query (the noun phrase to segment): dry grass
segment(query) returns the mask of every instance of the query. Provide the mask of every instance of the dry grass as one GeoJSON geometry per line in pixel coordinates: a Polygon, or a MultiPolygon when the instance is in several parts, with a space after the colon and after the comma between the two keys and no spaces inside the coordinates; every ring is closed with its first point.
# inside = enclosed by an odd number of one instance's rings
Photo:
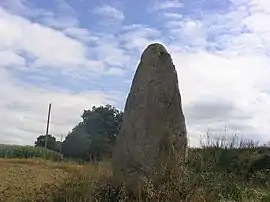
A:
{"type": "Polygon", "coordinates": [[[48,193],[53,189],[63,183],[66,178],[75,171],[80,168],[74,164],[70,163],[59,163],[47,161],[40,159],[0,159],[0,201],[10,202],[13,201],[36,201],[37,196],[41,198],[48,193]]]}
{"type": "MultiPolygon", "coordinates": [[[[198,202],[235,201],[252,202],[261,201],[270,202],[270,179],[269,170],[253,172],[251,176],[246,176],[250,162],[246,162],[246,166],[244,166],[245,158],[239,157],[244,155],[250,157],[250,151],[231,149],[226,150],[219,148],[204,148],[206,149],[190,150],[189,158],[185,167],[175,167],[169,171],[165,169],[154,173],[154,177],[145,178],[145,184],[141,193],[140,199],[133,196],[125,187],[113,187],[110,181],[112,173],[111,174],[110,162],[103,162],[92,164],[79,165],[71,162],[53,162],[35,159],[0,159],[0,198],[6,202],[17,201],[15,202],[26,201],[69,202],[120,201],[125,202],[139,201],[158,202],[169,201],[173,202],[177,201],[198,202]]],[[[270,154],[268,149],[265,153],[270,154]]]]}

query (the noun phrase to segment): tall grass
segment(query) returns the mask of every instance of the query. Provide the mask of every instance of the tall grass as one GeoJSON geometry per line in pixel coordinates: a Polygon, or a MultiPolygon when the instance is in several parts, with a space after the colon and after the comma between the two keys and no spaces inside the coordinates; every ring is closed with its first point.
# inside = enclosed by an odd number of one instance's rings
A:
{"type": "Polygon", "coordinates": [[[90,163],[82,165],[77,168],[72,170],[62,183],[51,188],[52,184],[45,184],[40,190],[46,190],[43,195],[39,193],[33,201],[64,202],[92,202],[96,201],[107,202],[114,201],[131,202],[135,201],[156,202],[174,202],[178,201],[199,202],[210,202],[227,201],[243,202],[270,201],[270,148],[261,147],[250,142],[246,144],[221,140],[222,138],[218,142],[204,140],[209,143],[203,145],[202,148],[189,148],[188,157],[184,165],[176,162],[172,163],[175,166],[167,167],[165,163],[161,168],[154,170],[152,175],[143,178],[143,185],[137,195],[131,193],[124,184],[120,187],[114,186],[112,182],[112,173],[110,160],[96,163],[90,163]]]}
{"type": "Polygon", "coordinates": [[[6,146],[0,148],[0,158],[47,158],[45,159],[56,161],[61,159],[61,155],[55,151],[47,150],[46,149],[41,147],[23,146],[6,146]]]}
{"type": "MultiPolygon", "coordinates": [[[[139,195],[134,196],[124,185],[120,187],[115,187],[111,182],[111,170],[109,162],[102,162],[98,164],[86,166],[84,171],[71,175],[59,188],[54,190],[53,196],[50,200],[55,202],[66,201],[75,201],[79,202],[86,201],[122,201],[133,202],[131,201],[168,202],[183,201],[198,202],[237,201],[242,202],[270,201],[270,177],[269,168],[267,168],[267,159],[261,158],[270,154],[270,150],[266,148],[262,150],[261,148],[255,146],[239,147],[227,147],[218,143],[206,145],[199,149],[190,149],[187,161],[185,165],[173,164],[177,166],[170,167],[169,173],[166,165],[161,169],[154,171],[152,175],[143,178],[144,183],[139,195]],[[257,163],[264,166],[255,166],[257,163]]],[[[270,167],[270,160],[268,163],[270,167]]]]}

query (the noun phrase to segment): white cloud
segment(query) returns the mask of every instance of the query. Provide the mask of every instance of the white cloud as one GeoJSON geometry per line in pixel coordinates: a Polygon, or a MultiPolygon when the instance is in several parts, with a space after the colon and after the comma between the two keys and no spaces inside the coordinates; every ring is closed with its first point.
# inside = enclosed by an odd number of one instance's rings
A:
{"type": "Polygon", "coordinates": [[[154,28],[149,27],[145,25],[137,24],[132,24],[134,25],[124,26],[123,29],[123,33],[120,37],[119,39],[123,44],[124,47],[129,50],[135,50],[141,52],[142,52],[145,47],[149,44],[159,39],[161,35],[161,32],[154,28]]]}
{"type": "Polygon", "coordinates": [[[129,60],[130,56],[126,54],[126,52],[120,48],[119,49],[119,45],[116,43],[111,42],[105,43],[106,39],[105,41],[102,41],[102,43],[92,48],[91,52],[96,53],[97,56],[100,61],[102,61],[107,64],[113,66],[124,67],[129,60]]]}
{"type": "MultiPolygon", "coordinates": [[[[66,79],[72,79],[70,83],[82,82],[83,80],[96,77],[100,75],[107,75],[120,76],[124,75],[124,71],[116,67],[108,66],[101,60],[92,59],[88,57],[89,49],[84,42],[92,37],[87,31],[79,28],[71,27],[65,29],[64,32],[56,30],[38,23],[34,23],[26,18],[8,13],[4,9],[0,7],[0,78],[1,82],[0,91],[1,96],[0,105],[0,126],[1,130],[0,143],[21,144],[33,144],[37,136],[45,133],[46,118],[48,103],[52,101],[52,110],[51,127],[50,132],[58,137],[62,134],[66,134],[80,119],[80,115],[83,109],[91,108],[92,105],[111,104],[118,104],[122,94],[116,91],[100,91],[92,90],[75,93],[71,91],[65,91],[55,87],[49,82],[48,78],[36,75],[40,79],[37,84],[29,84],[22,82],[20,78],[14,76],[14,72],[19,68],[25,76],[27,73],[52,71],[53,68],[57,68],[66,79]],[[31,56],[29,60],[26,55],[31,56]]],[[[103,54],[107,57],[106,62],[115,60],[119,62],[119,58],[109,54],[121,51],[116,48],[106,53],[109,55],[103,54]]],[[[121,52],[117,56],[121,57],[121,52]]]]}
{"type": "Polygon", "coordinates": [[[262,12],[269,13],[270,11],[270,2],[267,0],[252,0],[248,2],[248,5],[251,6],[251,11],[254,12],[262,12]]]}
{"type": "Polygon", "coordinates": [[[50,26],[48,27],[63,29],[73,27],[78,25],[78,23],[77,19],[71,16],[64,16],[60,14],[61,15],[57,15],[54,13],[49,13],[45,14],[42,15],[45,15],[41,18],[39,18],[39,22],[43,24],[50,26]]]}
{"type": "Polygon", "coordinates": [[[80,116],[84,109],[88,109],[95,105],[108,104],[106,103],[117,104],[121,95],[117,92],[90,91],[79,93],[73,93],[67,91],[42,89],[35,86],[27,85],[16,80],[4,69],[0,67],[0,77],[1,81],[0,92],[1,96],[0,105],[1,114],[0,115],[0,126],[1,130],[0,141],[2,143],[15,144],[33,144],[37,136],[45,133],[46,121],[48,105],[51,101],[52,105],[52,111],[50,133],[58,137],[62,134],[66,135],[68,131],[80,121],[80,116]]]}
{"type": "Polygon", "coordinates": [[[3,0],[0,2],[0,6],[6,9],[9,13],[22,16],[23,17],[30,17],[28,18],[34,19],[40,23],[54,28],[62,29],[70,27],[76,26],[78,25],[78,21],[76,17],[76,13],[74,9],[68,4],[66,0],[55,0],[54,12],[42,8],[38,8],[33,5],[29,0],[3,0]]]}
{"type": "Polygon", "coordinates": [[[81,28],[71,27],[69,28],[67,28],[64,30],[63,31],[65,34],[73,38],[80,40],[84,42],[95,42],[99,40],[99,37],[94,35],[95,34],[90,34],[89,30],[81,28]]]}
{"type": "MultiPolygon", "coordinates": [[[[270,59],[266,57],[255,57],[245,56],[227,57],[223,55],[218,55],[210,53],[200,52],[199,53],[183,54],[176,53],[172,55],[177,68],[184,109],[188,110],[194,102],[201,103],[209,101],[217,104],[221,109],[223,105],[221,101],[229,101],[233,107],[241,111],[242,122],[238,124],[232,113],[229,117],[223,115],[213,116],[212,119],[204,123],[204,119],[199,119],[194,123],[193,116],[198,116],[200,112],[195,110],[193,115],[188,111],[185,112],[191,116],[186,118],[191,137],[194,138],[199,134],[207,131],[208,128],[214,127],[233,126],[234,130],[238,130],[243,133],[243,137],[246,139],[251,132],[258,136],[252,138],[265,142],[270,138],[269,134],[270,128],[269,122],[270,117],[267,109],[270,109],[270,95],[263,91],[263,86],[270,86],[270,81],[264,76],[270,74],[269,64],[270,59]],[[248,128],[252,126],[253,132],[248,128]]],[[[207,110],[216,110],[214,107],[207,110]]],[[[211,111],[205,113],[210,113],[211,111]]]]}
{"type": "Polygon", "coordinates": [[[177,20],[181,20],[183,17],[183,15],[178,13],[164,12],[163,14],[166,19],[177,20]]]}
{"type": "Polygon", "coordinates": [[[200,49],[205,47],[207,43],[206,41],[206,37],[205,28],[201,21],[198,20],[184,19],[180,21],[172,20],[168,20],[165,25],[168,29],[167,33],[173,40],[179,42],[177,43],[181,43],[181,47],[185,49],[187,48],[188,49],[193,46],[197,48],[195,49],[200,49]]]}
{"type": "MultiPolygon", "coordinates": [[[[70,92],[57,89],[47,85],[45,89],[34,86],[27,85],[14,78],[10,71],[10,67],[24,66],[24,69],[39,70],[46,65],[48,69],[58,68],[69,78],[77,78],[72,80],[74,84],[99,75],[124,76],[128,67],[131,73],[136,67],[140,54],[149,43],[161,41],[166,42],[168,50],[172,55],[178,72],[179,82],[190,139],[192,145],[199,143],[200,134],[204,133],[210,128],[222,128],[226,125],[233,130],[238,130],[242,133],[244,138],[252,138],[265,141],[270,138],[269,133],[270,129],[269,125],[270,117],[267,113],[270,109],[270,102],[269,79],[270,71],[268,67],[270,63],[267,53],[270,49],[269,13],[267,0],[251,0],[233,1],[235,10],[221,14],[206,14],[200,20],[191,18],[176,12],[169,12],[168,9],[179,8],[183,5],[178,1],[164,1],[156,4],[155,11],[160,11],[163,17],[159,26],[164,28],[159,30],[151,26],[138,24],[121,24],[125,17],[122,11],[108,5],[104,5],[93,12],[103,17],[101,19],[115,20],[120,26],[111,31],[111,23],[107,31],[99,34],[79,27],[75,24],[66,25],[58,31],[49,27],[51,23],[44,25],[32,22],[24,18],[12,15],[0,8],[0,78],[1,82],[0,93],[3,97],[0,101],[0,122],[1,132],[9,138],[1,139],[11,143],[31,144],[39,133],[44,133],[48,103],[53,101],[51,132],[56,135],[65,134],[79,121],[81,111],[96,104],[108,103],[112,104],[124,101],[123,96],[117,92],[105,92],[91,91],[74,94],[70,92]],[[34,56],[35,61],[29,65],[29,61],[23,57],[23,52],[34,56]],[[113,31],[118,32],[115,36],[113,31]]],[[[56,22],[67,19],[59,17],[56,22]]],[[[123,83],[127,82],[127,78],[123,78],[123,83]]],[[[56,19],[54,13],[51,18],[56,19]]],[[[132,81],[130,77],[128,84],[132,81]]]]}
{"type": "Polygon", "coordinates": [[[76,19],[77,14],[74,9],[70,6],[66,0],[56,0],[56,4],[55,11],[56,12],[46,11],[43,10],[39,12],[38,21],[43,24],[47,25],[50,27],[61,29],[69,28],[73,27],[78,26],[79,23],[77,17],[76,19]]]}
{"type": "Polygon", "coordinates": [[[108,5],[102,5],[104,6],[99,7],[92,11],[93,13],[101,15],[101,16],[113,18],[121,21],[124,20],[124,15],[122,11],[112,6],[108,5]]]}
{"type": "Polygon", "coordinates": [[[13,52],[9,51],[0,51],[0,59],[1,57],[0,63],[0,67],[13,66],[24,66],[25,64],[25,59],[22,57],[13,52]]]}
{"type": "Polygon", "coordinates": [[[163,1],[157,1],[154,7],[153,6],[153,10],[157,11],[170,9],[173,8],[178,8],[182,7],[182,3],[178,0],[167,0],[163,1]]]}
{"type": "MultiPolygon", "coordinates": [[[[0,48],[4,48],[11,51],[24,51],[33,55],[36,59],[34,65],[40,66],[53,66],[61,68],[77,68],[86,64],[92,61],[86,57],[87,49],[84,44],[81,43],[77,40],[68,37],[61,32],[37,23],[33,23],[21,17],[9,14],[0,8],[0,48]]],[[[98,71],[101,66],[94,66],[93,70],[98,71]]],[[[91,70],[91,65],[87,67],[91,70]]]]}
{"type": "Polygon", "coordinates": [[[123,76],[124,74],[125,73],[123,69],[117,68],[110,68],[106,73],[107,75],[116,76],[114,75],[119,76],[123,76]]]}
{"type": "Polygon", "coordinates": [[[29,8],[29,4],[26,3],[29,3],[25,0],[3,0],[0,2],[0,6],[1,6],[8,10],[9,12],[21,15],[35,15],[37,14],[37,10],[30,12],[32,10],[29,8]]]}
{"type": "Polygon", "coordinates": [[[166,45],[171,52],[178,71],[180,88],[183,99],[184,111],[187,115],[187,124],[192,145],[199,143],[200,134],[205,133],[210,128],[223,128],[226,124],[231,130],[230,135],[237,131],[240,132],[242,138],[249,138],[260,141],[263,143],[269,141],[269,128],[270,115],[266,112],[270,110],[270,93],[269,89],[270,83],[266,76],[270,74],[269,64],[270,36],[269,24],[270,18],[267,5],[268,1],[259,1],[253,0],[243,2],[235,1],[235,10],[224,14],[206,14],[200,21],[183,16],[181,21],[174,20],[173,16],[168,15],[167,19],[164,14],[165,24],[174,40],[166,45]],[[200,103],[216,103],[218,106],[204,105],[205,115],[216,112],[211,119],[205,119],[199,116],[201,112],[195,107],[200,103]],[[231,105],[230,114],[217,114],[218,109],[222,109],[225,106],[224,101],[228,101],[231,105]],[[215,50],[206,50],[211,46],[218,48],[215,50]],[[195,46],[195,48],[190,50],[185,48],[195,46]]]}

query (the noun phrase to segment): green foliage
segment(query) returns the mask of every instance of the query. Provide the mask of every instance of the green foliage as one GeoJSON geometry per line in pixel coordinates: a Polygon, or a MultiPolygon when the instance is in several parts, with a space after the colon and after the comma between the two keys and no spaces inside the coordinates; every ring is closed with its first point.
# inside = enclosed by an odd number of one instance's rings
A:
{"type": "Polygon", "coordinates": [[[123,117],[123,113],[113,107],[109,105],[104,106],[96,107],[95,106],[90,110],[84,110],[82,117],[83,121],[76,125],[72,130],[67,136],[63,143],[63,156],[76,159],[93,160],[99,160],[105,157],[111,156],[112,148],[115,142],[120,129],[123,117]]]}
{"type": "MultiPolygon", "coordinates": [[[[51,150],[59,152],[60,151],[60,147],[59,142],[57,142],[55,137],[49,134],[48,133],[47,140],[47,147],[50,151],[51,150]]],[[[35,142],[35,147],[41,147],[45,148],[46,135],[40,135],[35,142]]]]}
{"type": "Polygon", "coordinates": [[[120,130],[123,117],[123,113],[118,110],[115,108],[109,105],[104,105],[106,106],[95,107],[95,106],[90,110],[84,110],[83,115],[82,113],[83,122],[85,123],[85,127],[86,131],[90,136],[94,136],[99,135],[103,137],[108,139],[109,142],[113,144],[115,141],[118,134],[120,130]]]}
{"type": "Polygon", "coordinates": [[[212,170],[213,169],[217,171],[229,173],[233,173],[244,174],[240,172],[247,169],[247,162],[244,161],[246,160],[239,157],[240,153],[239,149],[228,148],[226,149],[213,147],[213,148],[198,149],[194,149],[189,151],[190,159],[189,157],[189,162],[193,167],[199,171],[206,171],[210,169],[212,170]]]}
{"type": "Polygon", "coordinates": [[[69,133],[63,143],[63,153],[64,157],[70,157],[68,158],[78,159],[89,160],[89,152],[90,140],[89,136],[86,132],[84,123],[80,122],[78,125],[73,128],[71,133],[69,133]]]}
{"type": "Polygon", "coordinates": [[[248,169],[249,172],[252,173],[253,173],[257,171],[265,170],[270,169],[270,152],[267,154],[262,154],[258,155],[255,157],[253,159],[250,163],[248,169]]]}
{"type": "Polygon", "coordinates": [[[56,152],[51,150],[47,150],[47,151],[43,148],[39,147],[25,146],[8,146],[6,147],[0,148],[0,158],[44,158],[56,161],[61,159],[61,155],[60,154],[56,152]]]}
{"type": "Polygon", "coordinates": [[[270,147],[259,147],[258,143],[251,140],[242,140],[238,141],[236,135],[232,136],[233,137],[218,136],[215,138],[211,138],[208,133],[205,139],[201,140],[201,144],[202,148],[198,149],[191,149],[189,153],[189,164],[194,168],[201,172],[205,170],[213,170],[241,176],[245,177],[245,178],[249,176],[255,171],[265,170],[270,168],[270,147]]]}

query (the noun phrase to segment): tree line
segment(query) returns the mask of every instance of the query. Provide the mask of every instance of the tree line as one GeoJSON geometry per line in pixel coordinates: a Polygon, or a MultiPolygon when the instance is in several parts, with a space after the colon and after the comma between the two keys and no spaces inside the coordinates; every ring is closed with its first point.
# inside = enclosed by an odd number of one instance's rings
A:
{"type": "MultiPolygon", "coordinates": [[[[56,141],[56,138],[52,135],[48,135],[47,140],[47,148],[62,153],[65,158],[71,158],[75,160],[92,161],[100,160],[104,158],[109,158],[111,157],[113,145],[114,145],[120,130],[123,119],[123,112],[110,105],[106,105],[104,106],[98,106],[100,107],[93,106],[92,109],[84,110],[81,116],[82,120],[66,135],[65,140],[61,143],[60,141],[56,141]]],[[[45,147],[45,143],[46,135],[40,135],[35,142],[35,147],[45,147]]]]}

